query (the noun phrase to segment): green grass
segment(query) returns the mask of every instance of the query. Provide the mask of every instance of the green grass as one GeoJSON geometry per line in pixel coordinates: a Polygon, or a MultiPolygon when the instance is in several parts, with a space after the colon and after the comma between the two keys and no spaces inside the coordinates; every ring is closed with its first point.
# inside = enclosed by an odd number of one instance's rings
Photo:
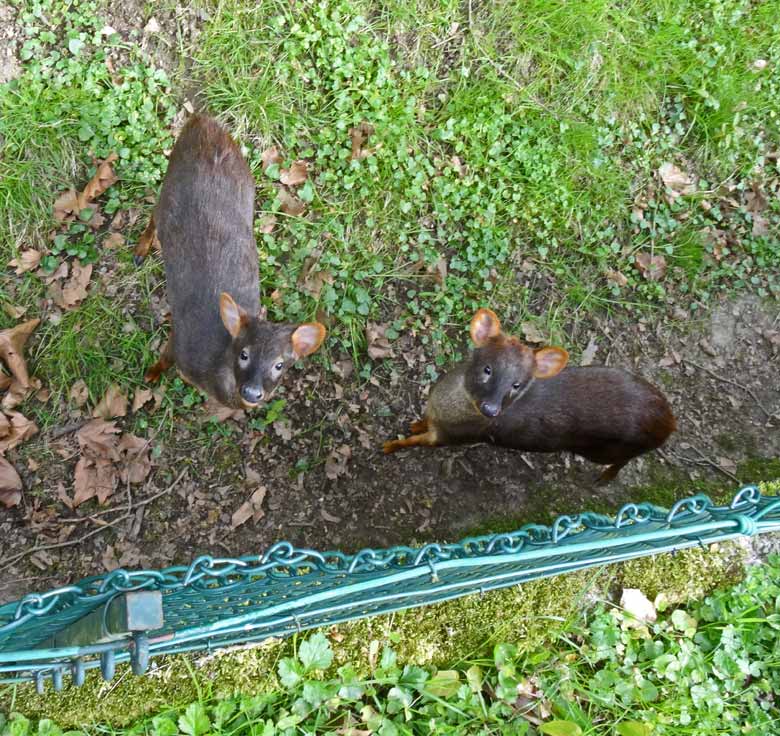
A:
{"type": "MultiPolygon", "coordinates": [[[[429,0],[329,0],[325,3],[219,0],[208,5],[209,18],[193,48],[193,75],[207,107],[225,120],[245,147],[258,182],[258,208],[280,218],[274,232],[257,237],[265,300],[276,318],[307,319],[318,313],[330,321],[331,337],[350,350],[368,375],[364,330],[367,319],[390,323],[390,336],[415,329],[441,366],[453,356],[453,342],[476,306],[493,305],[509,327],[534,319],[552,339],[565,340],[565,326],[597,310],[658,309],[670,297],[699,310],[725,288],[776,296],[780,287],[778,164],[780,72],[779,0],[760,3],[651,0],[472,4],[429,0]],[[301,218],[281,214],[274,184],[279,170],[263,174],[259,154],[272,143],[280,146],[288,162],[303,157],[310,162],[309,206],[301,218]],[[669,202],[655,172],[668,161],[696,177],[696,193],[669,202]],[[755,235],[746,195],[753,182],[766,193],[768,235],[755,235]],[[670,269],[660,282],[644,280],[633,259],[642,251],[666,256],[670,269]],[[370,157],[352,162],[349,129],[365,121],[374,126],[370,157]],[[301,290],[299,280],[305,261],[329,276],[317,299],[301,290]],[[726,252],[715,252],[706,228],[728,235],[726,252]],[[622,288],[605,278],[608,271],[621,272],[628,281],[622,288]],[[528,289],[527,273],[545,288],[528,289]]],[[[10,261],[22,247],[48,248],[53,198],[67,186],[84,186],[96,159],[117,151],[120,181],[99,201],[104,215],[138,206],[158,189],[171,140],[168,128],[176,107],[168,78],[141,54],[138,42],[103,35],[102,5],[94,0],[21,2],[20,19],[26,28],[23,76],[0,88],[0,207],[0,257],[10,261]],[[121,52],[124,66],[112,77],[104,59],[121,52]]],[[[61,396],[85,367],[72,339],[49,338],[34,367],[61,396]]],[[[90,359],[90,387],[97,395],[122,372],[110,368],[117,351],[135,351],[118,359],[136,368],[149,355],[139,352],[143,339],[101,336],[103,358],[90,359]]],[[[35,308],[45,291],[34,274],[26,274],[1,293],[2,301],[35,308]]],[[[118,275],[143,294],[150,289],[150,266],[136,273],[123,255],[118,275]]],[[[113,331],[121,317],[106,317],[113,331]]],[[[141,222],[125,235],[131,243],[141,222]]]]}
{"type": "Polygon", "coordinates": [[[285,4],[268,1],[251,6],[232,0],[220,1],[195,53],[209,106],[231,120],[251,149],[265,212],[278,210],[270,180],[259,170],[259,150],[276,141],[292,160],[301,156],[312,162],[316,194],[308,216],[285,219],[273,234],[263,236],[260,248],[264,282],[284,296],[276,314],[299,318],[319,308],[338,318],[336,333],[349,342],[359,338],[364,317],[395,316],[399,326],[421,326],[429,316],[433,342],[447,346],[440,329],[462,324],[476,304],[491,303],[512,320],[526,316],[524,290],[517,285],[517,268],[525,259],[552,276],[554,297],[569,311],[660,302],[671,292],[686,291],[695,309],[724,285],[755,288],[762,294],[778,291],[777,208],[771,214],[771,236],[751,236],[751,217],[743,206],[721,208],[716,190],[725,179],[736,184],[736,198],[754,177],[777,187],[777,166],[763,164],[778,135],[776,65],[758,72],[753,63],[778,50],[774,4],[634,2],[620,5],[602,0],[580,3],[494,3],[477,8],[453,3],[344,2],[285,4]],[[654,181],[655,169],[668,160],[699,176],[699,195],[669,204],[654,181]],[[303,260],[321,250],[320,265],[335,277],[340,289],[326,286],[316,303],[298,291],[297,279],[303,260]],[[665,253],[673,267],[664,282],[646,282],[634,267],[634,254],[644,251],[665,253]],[[721,262],[708,258],[701,231],[708,226],[732,229],[739,245],[721,262]],[[374,125],[375,156],[350,162],[349,128],[365,120],[374,125]],[[437,285],[425,270],[443,258],[449,267],[445,284],[437,285]],[[606,270],[622,271],[630,283],[622,290],[604,279],[606,270]],[[645,195],[645,220],[632,221],[632,201],[645,195]],[[468,168],[462,176],[452,156],[468,168]]]}

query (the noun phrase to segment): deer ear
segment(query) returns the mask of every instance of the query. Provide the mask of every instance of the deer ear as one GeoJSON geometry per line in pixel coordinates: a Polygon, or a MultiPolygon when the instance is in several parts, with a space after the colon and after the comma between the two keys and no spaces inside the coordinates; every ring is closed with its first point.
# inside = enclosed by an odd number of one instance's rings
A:
{"type": "Polygon", "coordinates": [[[291,340],[293,353],[296,360],[316,352],[322,343],[326,335],[326,328],[318,322],[312,323],[305,323],[298,326],[291,336],[291,340]]]}
{"type": "Polygon", "coordinates": [[[556,347],[548,347],[537,350],[534,355],[535,359],[534,377],[541,379],[551,378],[559,373],[566,365],[568,361],[568,352],[562,348],[556,347]]]}
{"type": "Polygon", "coordinates": [[[496,315],[492,310],[485,308],[481,308],[475,314],[470,323],[470,333],[473,343],[478,347],[483,346],[490,338],[498,336],[501,332],[501,327],[500,322],[496,315]]]}
{"type": "Polygon", "coordinates": [[[220,294],[219,303],[220,314],[223,324],[231,337],[236,338],[240,332],[242,325],[246,320],[246,313],[233,299],[228,293],[224,292],[220,294]]]}

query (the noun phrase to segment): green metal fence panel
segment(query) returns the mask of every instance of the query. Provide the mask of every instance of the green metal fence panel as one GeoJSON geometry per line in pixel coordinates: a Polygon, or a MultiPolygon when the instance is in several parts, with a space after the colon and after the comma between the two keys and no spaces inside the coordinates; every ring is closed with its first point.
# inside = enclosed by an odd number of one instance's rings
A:
{"type": "Polygon", "coordinates": [[[717,506],[705,495],[679,500],[670,511],[647,503],[625,504],[614,517],[591,513],[558,517],[551,526],[527,525],[515,532],[466,538],[458,543],[362,550],[353,555],[296,548],[286,541],[272,545],[264,554],[234,558],[199,557],[190,564],[157,571],[116,571],[44,593],[26,595],[22,600],[0,606],[0,684],[34,680],[41,690],[49,677],[58,690],[67,674],[79,685],[88,669],[100,667],[105,678],[112,677],[117,662],[130,661],[135,672],[144,672],[151,656],[195,650],[205,650],[288,635],[302,630],[428,604],[594,566],[780,529],[780,496],[763,496],[755,485],[740,489],[727,506],[717,506]]]}

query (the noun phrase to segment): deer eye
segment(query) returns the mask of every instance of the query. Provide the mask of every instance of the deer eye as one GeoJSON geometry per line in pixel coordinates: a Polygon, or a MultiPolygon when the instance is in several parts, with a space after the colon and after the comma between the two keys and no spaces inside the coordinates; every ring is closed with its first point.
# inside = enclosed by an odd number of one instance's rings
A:
{"type": "Polygon", "coordinates": [[[513,382],[512,388],[515,390],[519,390],[521,386],[521,383],[519,382],[515,382],[514,384],[513,382]]]}
{"type": "Polygon", "coordinates": [[[240,361],[245,362],[249,361],[249,355],[247,350],[246,349],[242,349],[239,356],[240,361]]]}
{"type": "Polygon", "coordinates": [[[284,363],[283,362],[279,362],[274,366],[275,370],[280,371],[283,369],[284,365],[284,363]]]}
{"type": "Polygon", "coordinates": [[[483,370],[484,374],[488,376],[490,376],[492,372],[492,370],[490,366],[488,365],[486,365],[483,370]]]}

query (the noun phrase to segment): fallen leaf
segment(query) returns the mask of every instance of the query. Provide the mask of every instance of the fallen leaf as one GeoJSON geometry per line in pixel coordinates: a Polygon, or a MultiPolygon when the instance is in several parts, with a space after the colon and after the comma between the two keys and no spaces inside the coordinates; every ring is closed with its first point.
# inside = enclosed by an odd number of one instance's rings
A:
{"type": "Polygon", "coordinates": [[[74,219],[80,210],[79,198],[74,189],[69,189],[58,196],[53,205],[55,220],[60,223],[74,219]]]}
{"type": "Polygon", "coordinates": [[[134,394],[132,405],[132,412],[135,413],[145,406],[149,402],[153,399],[153,392],[149,389],[144,388],[142,389],[137,389],[134,394]]]}
{"type": "Polygon", "coordinates": [[[86,403],[89,397],[89,391],[87,386],[83,379],[78,379],[72,386],[68,394],[70,399],[76,407],[80,408],[86,403]]]}
{"type": "Polygon", "coordinates": [[[746,204],[745,208],[752,213],[761,213],[768,207],[768,201],[766,196],[760,185],[756,182],[752,183],[751,190],[746,193],[746,204]]]}
{"type": "Polygon", "coordinates": [[[620,601],[620,606],[623,608],[636,619],[643,622],[650,623],[654,622],[657,617],[656,609],[652,602],[638,589],[629,588],[623,590],[620,601]]]}
{"type": "Polygon", "coordinates": [[[672,196],[676,197],[680,195],[693,193],[694,189],[693,182],[690,176],[672,163],[664,163],[658,168],[658,173],[665,186],[672,192],[672,196]]]}
{"type": "Polygon", "coordinates": [[[146,34],[155,34],[160,32],[161,28],[158,22],[153,15],[148,21],[142,30],[146,34]]]}
{"type": "Polygon", "coordinates": [[[23,356],[24,347],[28,339],[40,322],[40,319],[33,319],[0,332],[0,356],[15,379],[23,387],[30,386],[30,381],[26,363],[23,356]]]}
{"type": "Polygon", "coordinates": [[[122,417],[127,415],[127,399],[117,384],[111,384],[102,399],[95,407],[92,413],[92,417],[98,417],[107,420],[116,417],[122,417]]]}
{"type": "Polygon", "coordinates": [[[373,149],[363,149],[364,145],[375,131],[374,127],[370,124],[366,122],[362,122],[357,126],[349,129],[349,133],[351,140],[352,151],[351,156],[351,160],[359,160],[368,157],[373,153],[373,149]]]}
{"type": "Polygon", "coordinates": [[[6,508],[10,508],[16,506],[20,503],[21,499],[22,482],[18,473],[12,464],[4,457],[0,455],[0,503],[6,508]]]}
{"type": "Polygon", "coordinates": [[[303,213],[305,209],[305,203],[292,194],[283,186],[279,186],[277,189],[277,196],[281,204],[280,208],[283,213],[293,216],[297,216],[303,213]]]}
{"type": "Polygon", "coordinates": [[[69,263],[66,261],[62,261],[54,272],[48,274],[42,270],[36,272],[46,285],[50,285],[56,281],[67,277],[69,273],[69,263]]]}
{"type": "Polygon", "coordinates": [[[28,308],[11,304],[6,301],[3,305],[3,309],[8,316],[12,319],[16,320],[22,317],[26,313],[28,308]]]}
{"type": "Polygon", "coordinates": [[[385,326],[369,322],[366,327],[367,351],[370,358],[374,360],[384,359],[391,356],[393,353],[389,340],[385,335],[387,327],[385,326]]]}
{"type": "Polygon", "coordinates": [[[120,431],[115,422],[109,422],[102,419],[93,419],[75,433],[82,452],[87,451],[94,456],[115,461],[119,461],[119,454],[116,448],[120,431]]]}
{"type": "Polygon", "coordinates": [[[243,524],[251,518],[255,523],[264,517],[265,513],[262,508],[262,504],[267,492],[266,486],[259,486],[253,493],[249,500],[245,502],[232,514],[231,521],[231,527],[234,529],[243,524]]]}
{"type": "Polygon", "coordinates": [[[282,184],[289,186],[296,186],[305,182],[308,177],[308,163],[303,160],[297,160],[287,169],[281,169],[280,174],[280,180],[282,184]]]}
{"type": "Polygon", "coordinates": [[[14,408],[21,404],[35,388],[36,379],[31,379],[31,383],[26,386],[14,378],[10,383],[6,393],[0,402],[0,407],[6,411],[14,408]]]}
{"type": "Polygon", "coordinates": [[[0,439],[0,454],[16,447],[24,441],[35,435],[38,431],[37,425],[34,422],[18,412],[12,411],[7,411],[4,416],[5,420],[3,423],[3,433],[0,439]]]}
{"type": "Polygon", "coordinates": [[[109,572],[120,567],[113,545],[108,544],[101,555],[101,561],[105,570],[109,572]]]}
{"type": "Polygon", "coordinates": [[[68,494],[63,483],[59,482],[57,486],[57,496],[67,508],[72,510],[74,507],[73,501],[68,494]]]}
{"type": "Polygon", "coordinates": [[[117,181],[118,177],[114,173],[112,163],[118,159],[117,153],[111,153],[106,159],[98,163],[96,173],[87,184],[79,196],[79,210],[83,209],[88,206],[90,202],[98,197],[117,181]]]}
{"type": "Polygon", "coordinates": [[[276,433],[282,440],[287,441],[291,440],[293,435],[292,434],[291,425],[289,420],[280,419],[275,421],[272,425],[276,433]]]}
{"type": "Polygon", "coordinates": [[[203,421],[209,421],[216,420],[219,424],[229,420],[240,421],[245,417],[245,412],[240,409],[234,409],[223,405],[210,397],[204,405],[205,416],[203,421]]]}
{"type": "Polygon", "coordinates": [[[650,281],[659,281],[666,275],[667,265],[664,256],[660,255],[651,256],[649,253],[641,253],[636,256],[635,261],[640,271],[645,278],[650,281]]]}
{"type": "Polygon", "coordinates": [[[760,214],[754,212],[753,216],[752,235],[756,237],[766,236],[769,235],[769,223],[767,218],[760,214]]]}
{"type": "Polygon", "coordinates": [[[63,285],[62,292],[62,303],[60,306],[66,309],[70,309],[75,307],[86,298],[87,294],[86,288],[90,280],[93,266],[90,263],[83,267],[77,260],[72,263],[71,278],[63,285]]]}
{"type": "Polygon", "coordinates": [[[123,465],[120,471],[120,478],[123,483],[139,484],[144,482],[151,470],[150,449],[150,444],[148,440],[131,434],[124,434],[117,445],[123,465]]]}
{"type": "Polygon", "coordinates": [[[277,219],[275,215],[271,214],[266,216],[261,220],[258,228],[260,233],[269,234],[272,232],[274,228],[277,223],[277,219]]]}
{"type": "Polygon", "coordinates": [[[28,249],[21,252],[18,257],[8,262],[8,266],[15,268],[15,274],[20,275],[34,269],[39,265],[41,258],[41,254],[39,251],[32,249],[28,249]]]}
{"type": "Polygon", "coordinates": [[[123,247],[125,243],[125,237],[120,233],[116,232],[112,232],[104,239],[103,243],[103,247],[109,249],[117,249],[123,247]]]}
{"type": "Polygon", "coordinates": [[[332,451],[328,456],[325,462],[325,471],[326,475],[329,479],[334,480],[347,472],[347,464],[352,454],[351,449],[349,445],[344,445],[332,451]]]}
{"type": "Polygon", "coordinates": [[[523,322],[520,326],[526,341],[533,343],[543,343],[547,341],[544,335],[533,322],[523,322]]]}
{"type": "Polygon", "coordinates": [[[276,146],[267,149],[261,153],[262,168],[264,173],[268,168],[268,167],[274,164],[278,164],[282,162],[283,158],[279,150],[276,146]]]}
{"type": "Polygon", "coordinates": [[[618,271],[608,270],[606,274],[607,279],[620,287],[624,287],[628,284],[628,280],[625,275],[618,271]]]}
{"type": "Polygon", "coordinates": [[[580,366],[590,366],[593,362],[593,360],[598,349],[598,345],[594,337],[590,337],[588,344],[583,353],[580,362],[580,366]]]}

